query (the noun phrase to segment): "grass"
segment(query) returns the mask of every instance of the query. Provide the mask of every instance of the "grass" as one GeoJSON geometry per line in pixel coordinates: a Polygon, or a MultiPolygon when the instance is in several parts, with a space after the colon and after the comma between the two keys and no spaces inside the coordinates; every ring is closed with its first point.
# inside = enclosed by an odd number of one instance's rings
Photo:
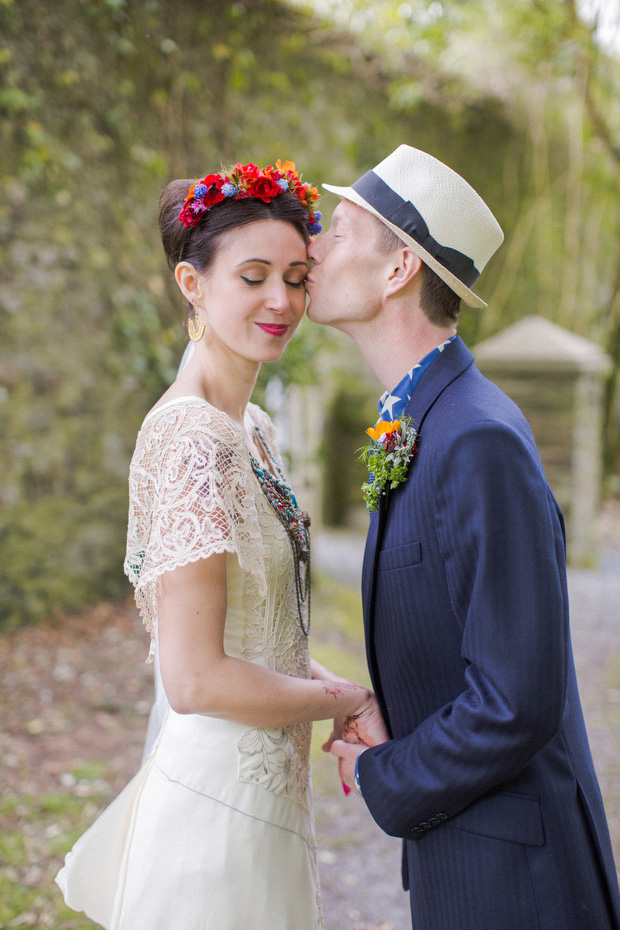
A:
{"type": "MultiPolygon", "coordinates": [[[[107,797],[99,792],[91,794],[86,805],[83,797],[78,797],[68,790],[37,797],[26,795],[0,801],[0,822],[2,829],[0,840],[0,929],[34,927],[58,930],[85,930],[94,926],[90,920],[66,908],[54,883],[54,877],[66,851],[87,827],[107,797]]],[[[86,781],[82,778],[75,786],[87,787],[86,781]]]]}

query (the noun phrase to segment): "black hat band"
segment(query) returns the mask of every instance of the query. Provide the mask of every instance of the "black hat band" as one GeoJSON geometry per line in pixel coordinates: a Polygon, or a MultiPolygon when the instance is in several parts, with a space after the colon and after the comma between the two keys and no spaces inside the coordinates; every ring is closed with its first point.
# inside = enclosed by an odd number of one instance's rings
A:
{"type": "Polygon", "coordinates": [[[457,250],[440,245],[430,234],[427,224],[417,209],[410,201],[406,201],[375,173],[372,169],[350,186],[384,218],[412,238],[448,271],[469,288],[475,283],[480,275],[471,258],[457,250]]]}

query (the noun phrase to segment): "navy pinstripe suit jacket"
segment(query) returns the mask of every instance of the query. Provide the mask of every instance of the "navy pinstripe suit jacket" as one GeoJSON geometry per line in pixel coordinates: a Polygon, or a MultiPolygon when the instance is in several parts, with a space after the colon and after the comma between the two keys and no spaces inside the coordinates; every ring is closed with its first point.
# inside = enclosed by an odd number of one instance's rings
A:
{"type": "Polygon", "coordinates": [[[406,482],[382,500],[379,512],[371,516],[362,580],[367,653],[373,683],[393,740],[363,753],[359,761],[361,790],[374,819],[387,833],[404,838],[404,885],[410,889],[413,930],[620,930],[620,898],[607,825],[584,726],[571,652],[562,516],[547,483],[529,426],[515,404],[480,374],[463,342],[458,338],[432,364],[415,391],[406,413],[420,426],[420,443],[406,482]]]}

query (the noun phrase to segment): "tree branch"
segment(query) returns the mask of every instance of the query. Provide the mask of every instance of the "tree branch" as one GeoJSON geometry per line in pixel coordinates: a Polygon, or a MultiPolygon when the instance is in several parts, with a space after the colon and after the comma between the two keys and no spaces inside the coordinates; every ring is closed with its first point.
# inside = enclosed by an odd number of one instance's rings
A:
{"type": "Polygon", "coordinates": [[[620,164],[620,145],[617,144],[612,137],[611,131],[596,103],[592,95],[591,84],[591,73],[589,67],[584,85],[584,97],[586,108],[596,134],[603,143],[614,160],[620,164]]]}

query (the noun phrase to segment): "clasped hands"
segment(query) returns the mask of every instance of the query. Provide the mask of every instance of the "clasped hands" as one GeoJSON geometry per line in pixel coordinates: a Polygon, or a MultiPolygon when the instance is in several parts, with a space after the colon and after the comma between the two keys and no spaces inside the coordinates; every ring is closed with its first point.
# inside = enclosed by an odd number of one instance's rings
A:
{"type": "Polygon", "coordinates": [[[334,720],[332,733],[322,747],[323,751],[332,753],[338,760],[338,772],[346,793],[353,788],[357,789],[355,785],[355,769],[358,756],[367,748],[381,744],[390,738],[384,723],[375,695],[370,692],[364,704],[355,714],[334,720]]]}

